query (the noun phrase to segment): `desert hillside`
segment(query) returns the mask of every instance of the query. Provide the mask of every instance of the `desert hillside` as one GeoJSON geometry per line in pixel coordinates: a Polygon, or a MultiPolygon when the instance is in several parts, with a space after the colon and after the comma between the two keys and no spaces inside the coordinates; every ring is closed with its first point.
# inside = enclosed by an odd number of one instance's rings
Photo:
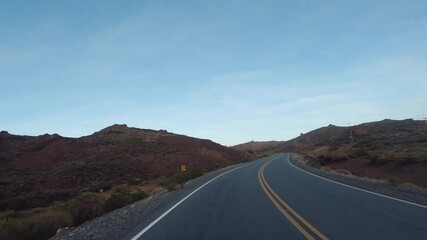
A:
{"type": "Polygon", "coordinates": [[[136,179],[151,179],[170,174],[177,170],[183,163],[192,168],[206,170],[239,162],[245,160],[243,154],[208,140],[203,140],[175,134],[164,131],[158,131],[130,128],[125,125],[113,125],[89,136],[78,138],[66,138],[55,134],[35,137],[11,135],[3,131],[0,136],[0,170],[1,178],[4,183],[0,190],[3,197],[13,195],[12,190],[19,186],[21,192],[30,191],[37,189],[88,187],[103,183],[107,181],[121,179],[132,182],[136,179]]]}
{"type": "Polygon", "coordinates": [[[91,135],[79,138],[68,138],[57,135],[27,136],[12,135],[5,131],[0,132],[0,221],[7,219],[7,222],[0,222],[0,239],[45,239],[53,234],[58,227],[75,226],[102,214],[164,189],[172,189],[181,182],[181,165],[186,163],[188,171],[184,174],[187,179],[194,178],[209,170],[249,160],[248,155],[210,141],[174,134],[163,130],[157,131],[132,128],[122,125],[113,125],[91,135]]]}
{"type": "Polygon", "coordinates": [[[331,125],[317,129],[302,135],[294,139],[274,145],[268,144],[263,148],[254,149],[255,154],[260,155],[271,154],[277,152],[297,152],[306,154],[312,158],[311,163],[315,166],[319,167],[324,166],[337,169],[345,169],[356,175],[388,180],[396,184],[406,182],[416,184],[420,186],[427,187],[427,143],[427,125],[426,121],[419,121],[410,119],[404,120],[386,120],[381,121],[361,124],[356,126],[348,127],[342,127],[331,125]]]}

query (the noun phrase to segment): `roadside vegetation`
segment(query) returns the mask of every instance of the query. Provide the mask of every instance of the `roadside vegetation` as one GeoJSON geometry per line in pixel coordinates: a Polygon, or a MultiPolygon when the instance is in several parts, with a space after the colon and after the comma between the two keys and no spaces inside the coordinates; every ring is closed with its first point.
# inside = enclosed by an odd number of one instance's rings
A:
{"type": "MultiPolygon", "coordinates": [[[[207,169],[191,168],[184,172],[178,171],[178,170],[167,176],[161,178],[160,182],[163,187],[169,190],[175,190],[180,187],[178,186],[181,184],[185,181],[186,181],[197,178],[201,176],[208,171],[207,169]]],[[[215,169],[210,169],[213,170],[215,169]]]]}
{"type": "Polygon", "coordinates": [[[322,135],[315,132],[310,133],[305,136],[300,137],[300,152],[310,156],[309,164],[315,167],[330,166],[339,166],[359,175],[368,176],[379,177],[387,181],[392,185],[398,185],[407,182],[426,187],[427,183],[421,175],[427,174],[427,126],[425,122],[421,121],[408,120],[400,121],[384,120],[384,121],[359,125],[352,128],[353,139],[350,139],[349,128],[327,127],[325,131],[329,128],[329,132],[335,132],[333,137],[328,137],[321,140],[322,135]],[[354,161],[361,163],[354,165],[354,161]],[[310,142],[315,142],[315,144],[309,145],[310,142]],[[353,169],[356,165],[358,169],[353,169]],[[369,171],[364,171],[369,168],[369,171]]]}
{"type": "Polygon", "coordinates": [[[67,199],[49,199],[42,194],[32,198],[21,197],[1,200],[0,205],[3,209],[0,213],[0,239],[35,239],[47,239],[53,236],[59,228],[77,226],[104,214],[142,199],[149,195],[143,191],[133,190],[125,185],[113,187],[109,192],[84,192],[77,194],[69,194],[67,199]]]}
{"type": "Polygon", "coordinates": [[[342,127],[331,125],[317,129],[307,133],[301,133],[299,137],[283,142],[251,142],[234,147],[257,156],[263,156],[281,152],[292,152],[301,153],[307,156],[307,164],[317,168],[326,167],[334,169],[344,169],[356,175],[386,180],[393,185],[404,183],[411,183],[423,187],[427,187],[427,141],[427,122],[412,119],[400,120],[391,120],[387,119],[382,121],[366,123],[351,127],[342,127]]]}
{"type": "Polygon", "coordinates": [[[144,198],[150,194],[177,189],[182,181],[181,164],[185,162],[189,166],[183,176],[186,181],[200,176],[207,171],[248,160],[248,156],[237,151],[210,141],[170,133],[164,130],[157,131],[144,129],[130,128],[125,125],[113,125],[88,136],[77,138],[66,138],[58,135],[24,136],[13,135],[5,131],[0,132],[0,240],[19,239],[47,239],[55,235],[58,228],[77,226],[87,221],[144,198]]]}
{"type": "MultiPolygon", "coordinates": [[[[179,169],[166,176],[160,176],[153,180],[149,181],[144,178],[126,177],[118,178],[103,182],[92,181],[89,185],[82,184],[80,188],[60,189],[51,189],[44,191],[31,191],[24,194],[2,199],[0,201],[0,239],[5,240],[20,239],[37,240],[48,239],[54,235],[59,228],[78,226],[90,220],[145,198],[150,195],[143,190],[145,185],[151,184],[151,188],[161,188],[170,190],[174,190],[178,189],[183,180],[187,181],[202,176],[204,173],[214,169],[202,169],[189,167],[186,172],[182,173],[179,169]]],[[[93,165],[83,167],[77,167],[80,171],[84,171],[89,168],[99,168],[93,165]]],[[[123,172],[121,172],[123,177],[127,175],[123,172]]]]}

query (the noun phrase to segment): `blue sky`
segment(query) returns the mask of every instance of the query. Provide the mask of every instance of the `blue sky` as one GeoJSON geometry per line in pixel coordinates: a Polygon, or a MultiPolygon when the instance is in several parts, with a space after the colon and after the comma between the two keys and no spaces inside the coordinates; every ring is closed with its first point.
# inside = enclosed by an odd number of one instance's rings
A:
{"type": "Polygon", "coordinates": [[[427,1],[417,1],[195,1],[20,1],[0,0],[0,128],[15,134],[37,135],[51,133],[74,137],[90,134],[113,123],[124,123],[138,128],[161,129],[201,138],[207,138],[228,146],[252,140],[286,140],[313,129],[331,124],[340,125],[355,124],[387,118],[398,119],[412,118],[421,119],[427,116],[427,1]]]}

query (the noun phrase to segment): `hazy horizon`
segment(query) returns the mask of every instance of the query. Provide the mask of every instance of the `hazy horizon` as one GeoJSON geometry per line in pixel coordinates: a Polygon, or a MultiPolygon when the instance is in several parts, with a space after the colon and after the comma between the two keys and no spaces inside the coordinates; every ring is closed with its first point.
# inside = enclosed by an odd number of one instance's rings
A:
{"type": "Polygon", "coordinates": [[[213,2],[81,1],[0,1],[0,81],[2,92],[0,96],[0,129],[20,135],[58,134],[69,137],[84,136],[116,123],[144,129],[165,130],[194,137],[208,139],[229,146],[251,141],[288,140],[298,135],[330,124],[345,126],[386,119],[424,119],[427,114],[427,1],[368,1],[323,3],[316,1],[217,1],[213,2]]]}

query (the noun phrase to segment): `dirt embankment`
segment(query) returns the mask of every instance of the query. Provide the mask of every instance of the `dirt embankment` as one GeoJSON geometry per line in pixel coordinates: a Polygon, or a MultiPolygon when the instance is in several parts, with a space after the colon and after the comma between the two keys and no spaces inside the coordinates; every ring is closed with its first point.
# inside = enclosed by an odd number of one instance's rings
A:
{"type": "Polygon", "coordinates": [[[328,167],[321,167],[310,157],[302,154],[294,153],[291,156],[290,160],[295,166],[319,176],[354,187],[377,193],[396,198],[427,206],[427,189],[419,187],[415,185],[406,183],[400,184],[393,181],[381,180],[358,176],[351,174],[351,172],[345,169],[332,169],[328,167]]]}

